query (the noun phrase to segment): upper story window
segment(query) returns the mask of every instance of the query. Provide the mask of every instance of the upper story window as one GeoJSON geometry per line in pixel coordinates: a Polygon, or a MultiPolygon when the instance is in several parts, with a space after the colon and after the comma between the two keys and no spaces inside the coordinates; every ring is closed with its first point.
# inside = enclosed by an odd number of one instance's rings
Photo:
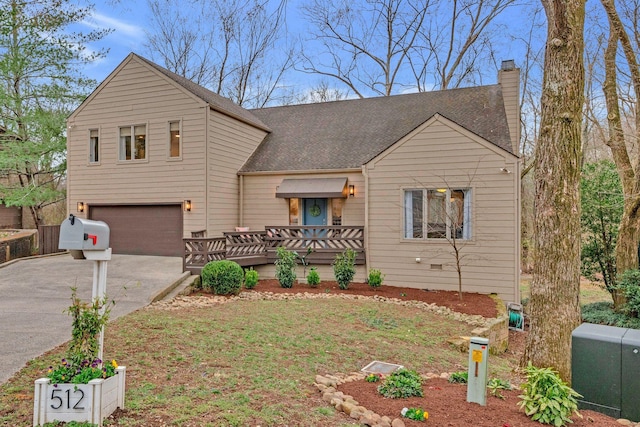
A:
{"type": "Polygon", "coordinates": [[[90,129],[89,132],[89,163],[99,163],[99,134],[98,129],[90,129]]]}
{"type": "Polygon", "coordinates": [[[181,125],[180,121],[174,121],[169,123],[169,158],[181,158],[181,125]]]}
{"type": "Polygon", "coordinates": [[[409,239],[471,239],[471,189],[446,189],[428,189],[404,190],[404,238],[409,239]]]}
{"type": "Polygon", "coordinates": [[[146,125],[136,125],[134,126],[121,127],[119,137],[119,160],[123,161],[136,160],[142,160],[146,159],[146,125]]]}

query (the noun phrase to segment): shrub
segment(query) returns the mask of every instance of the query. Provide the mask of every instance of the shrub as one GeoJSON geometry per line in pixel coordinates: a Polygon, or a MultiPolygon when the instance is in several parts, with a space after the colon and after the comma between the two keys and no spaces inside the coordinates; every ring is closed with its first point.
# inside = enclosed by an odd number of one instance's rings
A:
{"type": "Polygon", "coordinates": [[[309,286],[314,287],[314,288],[318,286],[320,282],[320,277],[315,267],[312,267],[309,273],[306,278],[309,285],[309,286]]]}
{"type": "Polygon", "coordinates": [[[333,264],[334,275],[340,289],[346,290],[353,279],[355,275],[355,262],[356,252],[348,247],[342,254],[337,254],[333,264]]]}
{"type": "Polygon", "coordinates": [[[622,309],[623,312],[629,316],[636,317],[640,314],[640,270],[635,269],[631,270],[625,270],[617,284],[617,288],[623,292],[626,299],[626,302],[622,309]]]}
{"type": "Polygon", "coordinates": [[[206,264],[203,269],[201,275],[203,287],[212,291],[216,294],[221,295],[237,294],[240,292],[244,277],[243,271],[239,264],[233,261],[224,260],[212,261],[206,264]]]}
{"type": "Polygon", "coordinates": [[[518,404],[533,421],[537,421],[544,424],[552,424],[557,427],[563,426],[567,423],[572,423],[570,416],[574,414],[580,416],[577,410],[577,403],[576,398],[581,396],[559,378],[556,372],[549,368],[536,368],[529,363],[525,370],[526,371],[527,381],[521,386],[525,394],[518,396],[522,399],[518,404]]]}
{"type": "Polygon", "coordinates": [[[246,289],[252,289],[257,285],[259,278],[259,273],[252,268],[245,270],[245,272],[244,285],[246,289]]]}
{"type": "Polygon", "coordinates": [[[275,274],[282,288],[292,288],[296,278],[295,267],[296,269],[296,260],[297,256],[296,252],[290,251],[281,246],[277,248],[277,256],[278,258],[275,262],[276,271],[275,274]]]}
{"type": "Polygon", "coordinates": [[[378,390],[384,397],[391,398],[423,397],[422,380],[417,372],[403,368],[389,375],[378,388],[378,390]]]}
{"type": "Polygon", "coordinates": [[[375,288],[380,287],[382,284],[384,277],[380,270],[376,269],[371,269],[369,272],[368,279],[368,283],[370,287],[375,288]]]}
{"type": "Polygon", "coordinates": [[[509,381],[503,380],[497,378],[493,378],[488,381],[487,386],[492,396],[497,397],[504,400],[504,397],[501,392],[501,390],[512,390],[512,386],[509,381]]]}
{"type": "Polygon", "coordinates": [[[623,313],[615,311],[611,302],[602,301],[584,305],[581,307],[582,311],[582,319],[584,322],[607,325],[625,328],[640,329],[640,318],[630,317],[623,313]]]}

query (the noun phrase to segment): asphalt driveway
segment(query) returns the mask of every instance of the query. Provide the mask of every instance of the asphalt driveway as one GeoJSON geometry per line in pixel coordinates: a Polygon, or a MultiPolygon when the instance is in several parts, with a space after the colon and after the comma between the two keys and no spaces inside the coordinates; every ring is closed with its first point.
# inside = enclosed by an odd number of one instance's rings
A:
{"type": "MultiPolygon", "coordinates": [[[[84,300],[91,301],[94,261],[75,260],[68,254],[54,256],[25,259],[0,267],[0,367],[0,384],[4,383],[30,360],[69,340],[71,335],[71,318],[63,311],[70,305],[71,287],[77,287],[78,296],[84,300]]],[[[168,288],[173,286],[183,278],[181,258],[148,256],[113,255],[107,266],[107,297],[116,301],[111,313],[111,319],[127,314],[147,305],[168,288]]]]}

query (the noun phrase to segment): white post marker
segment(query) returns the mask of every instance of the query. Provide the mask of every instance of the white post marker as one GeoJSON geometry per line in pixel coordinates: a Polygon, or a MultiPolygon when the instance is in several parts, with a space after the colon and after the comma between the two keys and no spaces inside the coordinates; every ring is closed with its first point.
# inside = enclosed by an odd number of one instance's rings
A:
{"type": "Polygon", "coordinates": [[[486,396],[487,378],[489,339],[481,337],[473,337],[470,339],[469,354],[468,381],[467,386],[467,402],[477,403],[482,406],[486,406],[486,396]]]}

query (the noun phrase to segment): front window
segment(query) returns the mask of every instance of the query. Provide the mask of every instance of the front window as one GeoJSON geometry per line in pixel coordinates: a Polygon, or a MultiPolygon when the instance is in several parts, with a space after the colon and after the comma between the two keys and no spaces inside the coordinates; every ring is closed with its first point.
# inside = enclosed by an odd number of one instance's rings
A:
{"type": "Polygon", "coordinates": [[[135,125],[137,126],[121,127],[120,130],[120,142],[119,149],[120,147],[119,159],[122,161],[137,160],[142,160],[146,159],[146,125],[135,125]]]}
{"type": "Polygon", "coordinates": [[[181,145],[180,141],[181,137],[180,126],[180,121],[169,122],[169,138],[170,142],[169,149],[169,154],[170,158],[177,158],[181,157],[181,145]]]}
{"type": "Polygon", "coordinates": [[[404,239],[467,239],[471,238],[470,216],[471,190],[467,189],[447,189],[404,190],[404,239]]]}
{"type": "Polygon", "coordinates": [[[293,198],[289,199],[289,225],[298,225],[299,223],[299,200],[301,199],[296,198],[293,198]]]}
{"type": "Polygon", "coordinates": [[[89,163],[95,163],[99,162],[99,134],[97,129],[92,129],[88,132],[90,133],[89,138],[89,163]]]}

